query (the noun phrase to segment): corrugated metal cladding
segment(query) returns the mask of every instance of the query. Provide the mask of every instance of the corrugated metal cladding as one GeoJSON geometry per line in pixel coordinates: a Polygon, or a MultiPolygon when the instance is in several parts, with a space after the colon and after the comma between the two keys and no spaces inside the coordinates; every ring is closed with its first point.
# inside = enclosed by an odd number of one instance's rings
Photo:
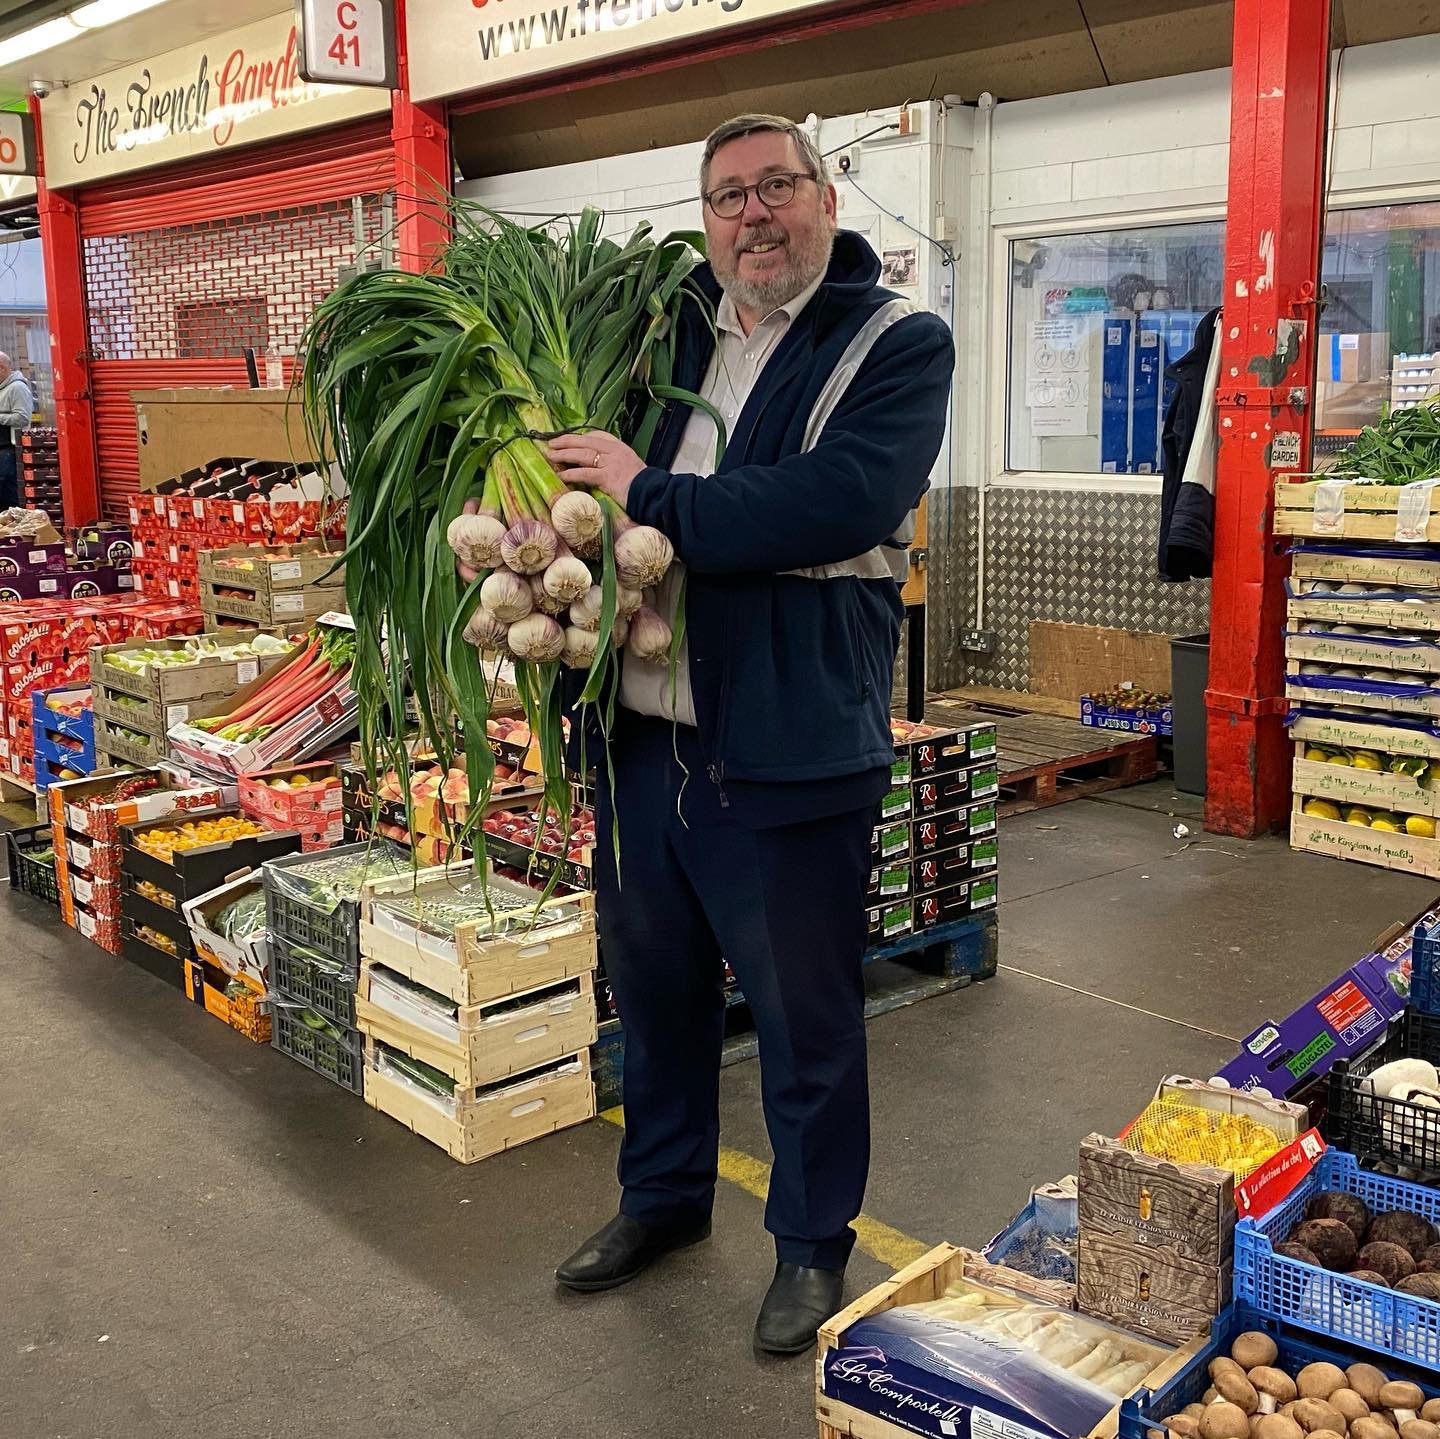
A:
{"type": "Polygon", "coordinates": [[[382,195],[394,187],[394,154],[387,119],[248,150],[202,164],[174,166],[79,192],[92,395],[102,511],[122,516],[128,496],[138,489],[138,446],[132,390],[247,383],[244,348],[276,344],[289,362],[315,304],[335,285],[339,271],[357,258],[352,199],[363,198],[365,242],[379,240],[383,226],[382,195]]]}

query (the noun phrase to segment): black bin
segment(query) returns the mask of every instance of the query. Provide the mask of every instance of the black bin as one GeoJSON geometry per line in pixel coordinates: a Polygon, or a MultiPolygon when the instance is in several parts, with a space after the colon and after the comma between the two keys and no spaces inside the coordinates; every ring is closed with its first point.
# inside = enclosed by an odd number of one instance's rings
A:
{"type": "Polygon", "coordinates": [[[1172,638],[1173,759],[1175,788],[1180,792],[1204,796],[1206,790],[1207,713],[1205,702],[1208,674],[1210,635],[1206,634],[1172,638]]]}

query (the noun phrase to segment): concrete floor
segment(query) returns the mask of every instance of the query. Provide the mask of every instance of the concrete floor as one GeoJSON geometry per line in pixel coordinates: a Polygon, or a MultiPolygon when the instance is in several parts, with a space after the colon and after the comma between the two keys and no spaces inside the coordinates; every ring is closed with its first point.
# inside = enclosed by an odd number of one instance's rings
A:
{"type": "MultiPolygon", "coordinates": [[[[616,1129],[599,1121],[468,1169],[273,1051],[252,1047],[148,975],[80,941],[31,901],[6,897],[0,1043],[0,1433],[6,1439],[210,1439],[353,1433],[373,1439],[688,1438],[748,1434],[787,1439],[813,1436],[810,1362],[757,1362],[749,1331],[771,1267],[758,1199],[722,1184],[713,1239],[621,1291],[586,1299],[555,1292],[549,1271],[613,1206],[616,1129]]],[[[875,1144],[867,1213],[917,1240],[983,1243],[1023,1202],[1030,1186],[1073,1170],[1079,1139],[1129,1119],[1165,1072],[1210,1073],[1260,1019],[1282,1013],[1364,953],[1375,933],[1432,900],[1434,884],[1292,852],[1279,840],[1249,845],[1172,832],[1193,806],[1158,785],[1017,818],[1002,827],[1001,973],[994,981],[878,1018],[871,1025],[875,1144]]],[[[756,1065],[727,1069],[722,1086],[726,1144],[764,1159],[756,1065]]],[[[873,1257],[856,1254],[849,1289],[857,1294],[887,1272],[873,1257]]]]}

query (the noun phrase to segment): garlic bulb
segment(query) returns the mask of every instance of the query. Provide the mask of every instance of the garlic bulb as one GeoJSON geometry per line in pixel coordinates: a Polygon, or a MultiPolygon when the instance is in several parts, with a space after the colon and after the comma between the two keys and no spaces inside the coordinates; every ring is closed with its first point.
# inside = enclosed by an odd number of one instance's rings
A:
{"type": "Polygon", "coordinates": [[[505,534],[501,542],[501,553],[505,564],[519,574],[527,575],[541,572],[555,559],[558,547],[558,538],[554,530],[541,521],[526,518],[517,521],[505,534]]]}
{"type": "Polygon", "coordinates": [[[587,593],[592,584],[590,572],[584,562],[572,555],[563,555],[556,558],[544,571],[543,584],[545,591],[559,601],[569,604],[587,593]]]}
{"type": "Polygon", "coordinates": [[[525,578],[531,591],[534,608],[544,614],[555,616],[562,614],[566,608],[566,602],[550,594],[545,587],[543,574],[533,574],[525,578]]]}
{"type": "Polygon", "coordinates": [[[551,523],[562,540],[579,554],[598,554],[603,527],[603,512],[599,503],[591,494],[581,490],[571,490],[557,498],[551,509],[551,523]]]}
{"type": "Polygon", "coordinates": [[[644,602],[643,594],[641,590],[622,584],[617,584],[616,599],[616,610],[618,615],[628,618],[634,614],[644,602]]]}
{"type": "Polygon", "coordinates": [[[618,648],[624,645],[628,636],[631,622],[625,617],[617,616],[613,624],[611,640],[613,647],[618,648]]]}
{"type": "Polygon", "coordinates": [[[561,658],[565,665],[574,668],[588,669],[593,661],[598,645],[598,633],[578,628],[572,625],[564,631],[564,647],[561,658]]]}
{"type": "Polygon", "coordinates": [[[482,649],[505,652],[507,644],[508,625],[487,610],[482,605],[476,609],[464,629],[463,638],[469,643],[482,649]]]}
{"type": "Polygon", "coordinates": [[[603,602],[603,592],[601,586],[593,583],[585,593],[571,602],[570,609],[570,622],[572,626],[597,633],[600,627],[603,602]]]}
{"type": "Polygon", "coordinates": [[[532,613],[511,625],[507,636],[510,649],[517,659],[543,663],[559,658],[565,644],[564,631],[555,619],[544,614],[532,613]]]}
{"type": "Polygon", "coordinates": [[[509,570],[501,569],[495,571],[483,581],[480,591],[481,606],[497,619],[509,624],[524,618],[534,608],[530,586],[525,578],[509,570]]]}
{"type": "Polygon", "coordinates": [[[671,628],[660,615],[648,607],[642,606],[635,614],[630,624],[627,648],[629,653],[642,661],[660,663],[667,661],[672,637],[671,628]]]}
{"type": "Polygon", "coordinates": [[[506,532],[503,522],[491,516],[462,514],[452,521],[447,530],[447,542],[461,563],[477,570],[495,569],[501,562],[501,543],[506,532]]]}
{"type": "Polygon", "coordinates": [[[617,574],[621,582],[630,587],[643,589],[658,583],[668,569],[673,559],[673,548],[670,542],[660,531],[648,526],[634,526],[616,538],[614,549],[617,574]]]}

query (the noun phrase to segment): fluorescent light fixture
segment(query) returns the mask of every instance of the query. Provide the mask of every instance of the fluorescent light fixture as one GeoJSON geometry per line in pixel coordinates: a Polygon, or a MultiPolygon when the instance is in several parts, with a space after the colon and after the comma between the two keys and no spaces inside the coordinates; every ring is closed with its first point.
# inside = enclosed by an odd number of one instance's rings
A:
{"type": "Polygon", "coordinates": [[[109,26],[161,4],[165,0],[91,0],[62,16],[44,22],[0,41],[0,66],[16,63],[57,47],[91,31],[109,26]]]}

